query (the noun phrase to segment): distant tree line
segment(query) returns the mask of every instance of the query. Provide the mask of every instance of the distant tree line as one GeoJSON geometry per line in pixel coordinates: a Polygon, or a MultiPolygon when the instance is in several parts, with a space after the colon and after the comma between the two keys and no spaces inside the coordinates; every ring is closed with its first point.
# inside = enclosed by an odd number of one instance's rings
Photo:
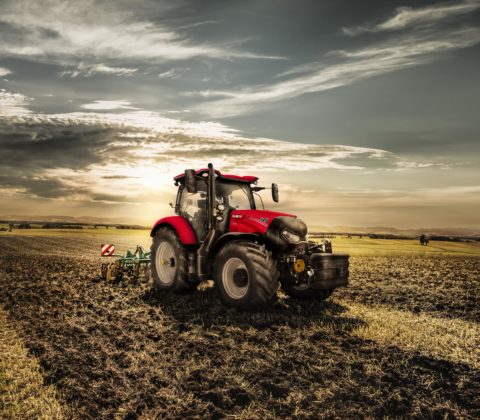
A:
{"type": "MultiPolygon", "coordinates": [[[[421,236],[388,234],[387,233],[381,234],[371,234],[349,233],[345,233],[339,232],[331,233],[313,232],[309,234],[309,237],[314,238],[327,238],[346,237],[347,239],[351,239],[355,237],[360,238],[366,237],[372,239],[381,239],[404,240],[411,240],[413,239],[420,240],[422,235],[421,236]]],[[[423,234],[424,240],[428,241],[432,240],[437,241],[466,242],[480,242],[480,237],[463,237],[457,236],[435,235],[428,235],[423,234]]]]}
{"type": "Polygon", "coordinates": [[[68,225],[53,223],[47,223],[42,226],[43,229],[83,229],[83,226],[79,225],[72,225],[66,224],[68,225]]]}
{"type": "Polygon", "coordinates": [[[144,227],[136,225],[118,225],[117,224],[116,229],[134,229],[136,230],[141,229],[145,229],[144,227]]]}

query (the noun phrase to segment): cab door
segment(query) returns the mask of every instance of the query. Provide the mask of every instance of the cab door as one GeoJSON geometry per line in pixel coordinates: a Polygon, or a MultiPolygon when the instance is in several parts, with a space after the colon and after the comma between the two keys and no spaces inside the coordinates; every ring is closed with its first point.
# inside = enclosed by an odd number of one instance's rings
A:
{"type": "Polygon", "coordinates": [[[207,188],[206,183],[202,181],[197,181],[197,193],[189,193],[185,187],[181,187],[177,203],[178,214],[185,218],[190,224],[195,232],[198,241],[202,242],[205,238],[207,230],[207,188]]]}

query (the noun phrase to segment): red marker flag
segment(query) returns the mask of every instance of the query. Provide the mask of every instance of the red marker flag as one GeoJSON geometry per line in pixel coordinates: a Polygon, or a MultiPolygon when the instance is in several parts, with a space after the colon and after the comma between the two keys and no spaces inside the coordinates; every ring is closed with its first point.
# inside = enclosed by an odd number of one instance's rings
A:
{"type": "Polygon", "coordinates": [[[115,252],[115,248],[113,244],[102,244],[101,247],[101,255],[104,256],[114,256],[115,252]]]}

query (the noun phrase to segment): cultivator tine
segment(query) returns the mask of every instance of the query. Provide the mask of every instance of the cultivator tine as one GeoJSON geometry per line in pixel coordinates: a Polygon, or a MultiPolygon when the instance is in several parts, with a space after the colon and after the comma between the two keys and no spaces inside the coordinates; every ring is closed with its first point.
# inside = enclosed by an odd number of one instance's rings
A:
{"type": "Polygon", "coordinates": [[[150,264],[146,264],[144,267],[144,278],[147,282],[150,279],[151,275],[151,271],[150,264]]]}
{"type": "Polygon", "coordinates": [[[101,266],[101,277],[105,280],[106,280],[107,268],[107,264],[105,263],[104,262],[101,266]]]}
{"type": "Polygon", "coordinates": [[[112,263],[113,267],[112,278],[113,278],[117,281],[121,281],[123,278],[124,271],[120,261],[122,260],[117,260],[113,265],[112,263]]]}
{"type": "Polygon", "coordinates": [[[106,281],[108,282],[112,281],[115,275],[115,268],[114,264],[109,263],[107,268],[106,281]]]}
{"type": "Polygon", "coordinates": [[[101,266],[101,277],[104,281],[109,282],[113,281],[115,277],[115,264],[113,263],[103,263],[101,266]]]}

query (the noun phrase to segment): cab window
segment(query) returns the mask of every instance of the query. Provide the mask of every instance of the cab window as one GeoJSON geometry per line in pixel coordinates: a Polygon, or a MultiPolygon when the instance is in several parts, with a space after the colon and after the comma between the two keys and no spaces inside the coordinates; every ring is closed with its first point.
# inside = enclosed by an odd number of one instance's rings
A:
{"type": "Polygon", "coordinates": [[[228,208],[233,209],[253,209],[255,208],[251,193],[250,186],[246,184],[220,182],[216,184],[217,197],[217,201],[223,204],[228,208]]]}

